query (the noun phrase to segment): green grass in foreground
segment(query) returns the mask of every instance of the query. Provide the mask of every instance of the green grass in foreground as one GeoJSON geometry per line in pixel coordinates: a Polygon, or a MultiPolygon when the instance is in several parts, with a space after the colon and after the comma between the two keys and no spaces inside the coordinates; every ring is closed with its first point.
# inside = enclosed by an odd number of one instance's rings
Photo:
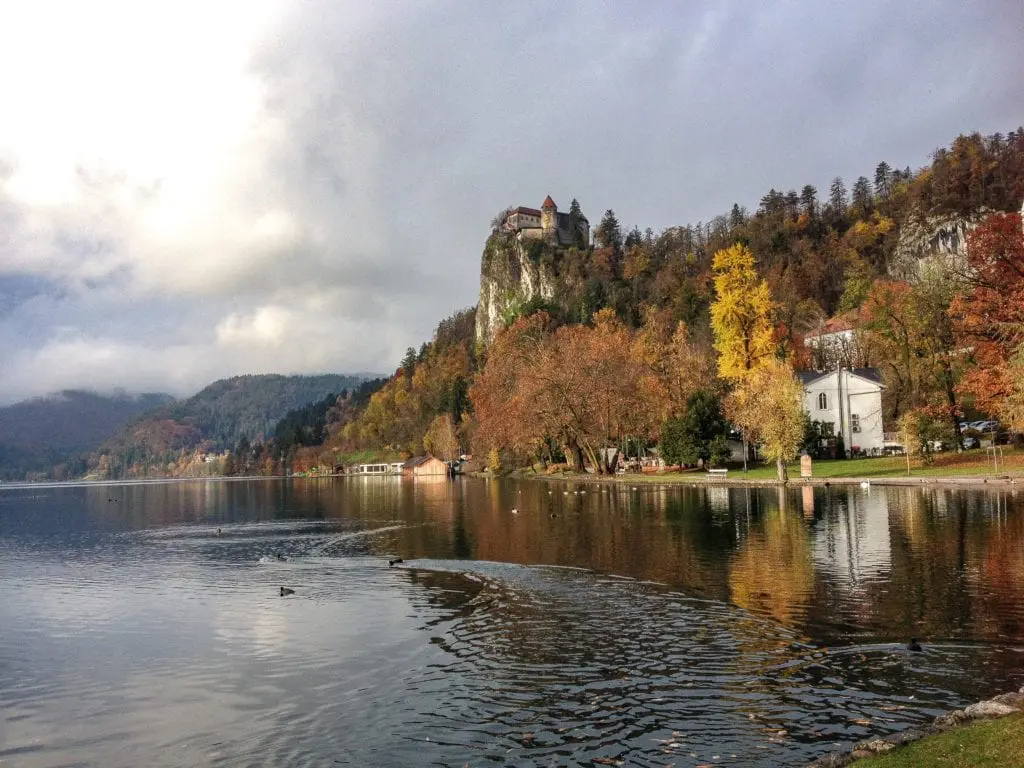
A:
{"type": "MultiPolygon", "coordinates": [[[[818,478],[863,477],[907,477],[907,459],[901,455],[892,457],[864,458],[841,460],[816,460],[813,464],[813,476],[818,478]]],[[[911,458],[911,477],[944,476],[985,476],[994,474],[991,456],[983,451],[975,450],[960,454],[950,453],[937,455],[932,466],[921,466],[921,461],[911,458]]],[[[1024,456],[1022,450],[1006,448],[1000,462],[999,475],[1021,473],[1024,456]]],[[[741,470],[731,469],[729,474],[741,478],[745,476],[751,479],[773,479],[777,476],[775,466],[755,465],[744,476],[741,470]]],[[[800,478],[799,463],[793,463],[787,467],[791,478],[800,478]]]]}
{"type": "Polygon", "coordinates": [[[929,737],[884,754],[855,762],[856,768],[907,768],[913,766],[933,766],[937,768],[1010,768],[1014,766],[1024,766],[1024,713],[971,724],[929,737]]]}

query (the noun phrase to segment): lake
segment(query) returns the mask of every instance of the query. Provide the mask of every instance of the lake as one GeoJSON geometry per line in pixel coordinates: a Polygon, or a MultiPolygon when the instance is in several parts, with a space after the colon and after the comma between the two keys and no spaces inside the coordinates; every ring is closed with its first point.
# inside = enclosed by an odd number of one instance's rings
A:
{"type": "Polygon", "coordinates": [[[624,485],[498,480],[416,481],[391,478],[335,478],[2,488],[0,501],[0,766],[346,766],[795,765],[864,738],[924,723],[947,710],[1024,684],[1024,498],[1016,491],[838,487],[806,489],[624,485]],[[922,638],[923,654],[904,650],[910,637],[922,638]]]}

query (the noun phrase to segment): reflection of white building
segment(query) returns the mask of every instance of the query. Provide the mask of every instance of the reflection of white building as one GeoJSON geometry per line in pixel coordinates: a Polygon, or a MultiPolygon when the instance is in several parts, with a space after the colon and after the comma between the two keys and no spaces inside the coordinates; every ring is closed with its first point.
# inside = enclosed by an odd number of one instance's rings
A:
{"type": "Polygon", "coordinates": [[[819,422],[835,435],[842,434],[846,451],[857,449],[869,454],[882,452],[884,442],[881,393],[884,387],[879,370],[872,368],[857,368],[850,370],[842,369],[828,372],[802,371],[797,373],[804,385],[804,407],[811,420],[819,422]]]}
{"type": "Polygon", "coordinates": [[[851,590],[868,581],[886,579],[891,568],[891,556],[888,499],[884,489],[847,488],[844,497],[834,498],[832,503],[819,518],[814,528],[812,548],[816,569],[831,575],[837,583],[848,585],[851,590]]]}
{"type": "Polygon", "coordinates": [[[708,485],[705,490],[708,507],[715,513],[722,514],[728,514],[730,510],[730,489],[727,487],[717,487],[712,485],[708,485]]]}

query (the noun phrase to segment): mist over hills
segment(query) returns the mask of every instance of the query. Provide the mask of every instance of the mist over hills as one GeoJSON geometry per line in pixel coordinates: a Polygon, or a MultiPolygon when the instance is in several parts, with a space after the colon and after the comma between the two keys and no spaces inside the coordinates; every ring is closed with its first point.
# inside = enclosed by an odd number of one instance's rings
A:
{"type": "Polygon", "coordinates": [[[80,390],[65,390],[48,396],[35,398],[0,408],[0,480],[24,479],[30,473],[45,472],[57,465],[73,460],[76,456],[94,449],[129,420],[173,401],[173,397],[165,393],[148,393],[137,395],[121,393],[106,395],[80,390]]]}
{"type": "Polygon", "coordinates": [[[368,378],[367,374],[300,376],[269,374],[237,376],[216,381],[188,398],[177,400],[165,393],[106,395],[77,390],[68,390],[0,408],[0,480],[67,479],[82,476],[95,467],[102,455],[113,465],[126,468],[134,464],[155,464],[165,461],[170,453],[199,449],[214,451],[232,447],[241,437],[257,440],[272,430],[287,412],[353,387],[368,378]]]}

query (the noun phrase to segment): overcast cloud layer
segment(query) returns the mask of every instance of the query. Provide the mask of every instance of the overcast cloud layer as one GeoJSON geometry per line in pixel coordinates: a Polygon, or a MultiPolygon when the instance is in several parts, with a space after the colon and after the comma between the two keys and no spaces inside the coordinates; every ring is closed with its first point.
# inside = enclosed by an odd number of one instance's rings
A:
{"type": "Polygon", "coordinates": [[[893,4],[886,2],[695,3],[375,3],[172,0],[15,1],[0,13],[0,404],[69,387],[189,394],[217,378],[244,373],[393,371],[405,348],[426,341],[438,320],[477,301],[480,253],[493,213],[510,204],[538,205],[548,193],[565,209],[574,195],[594,223],[611,206],[625,225],[659,228],[711,218],[738,202],[753,209],[763,192],[871,174],[878,161],[917,168],[959,132],[1005,132],[1024,122],[1024,5],[1014,2],[893,4]]]}

